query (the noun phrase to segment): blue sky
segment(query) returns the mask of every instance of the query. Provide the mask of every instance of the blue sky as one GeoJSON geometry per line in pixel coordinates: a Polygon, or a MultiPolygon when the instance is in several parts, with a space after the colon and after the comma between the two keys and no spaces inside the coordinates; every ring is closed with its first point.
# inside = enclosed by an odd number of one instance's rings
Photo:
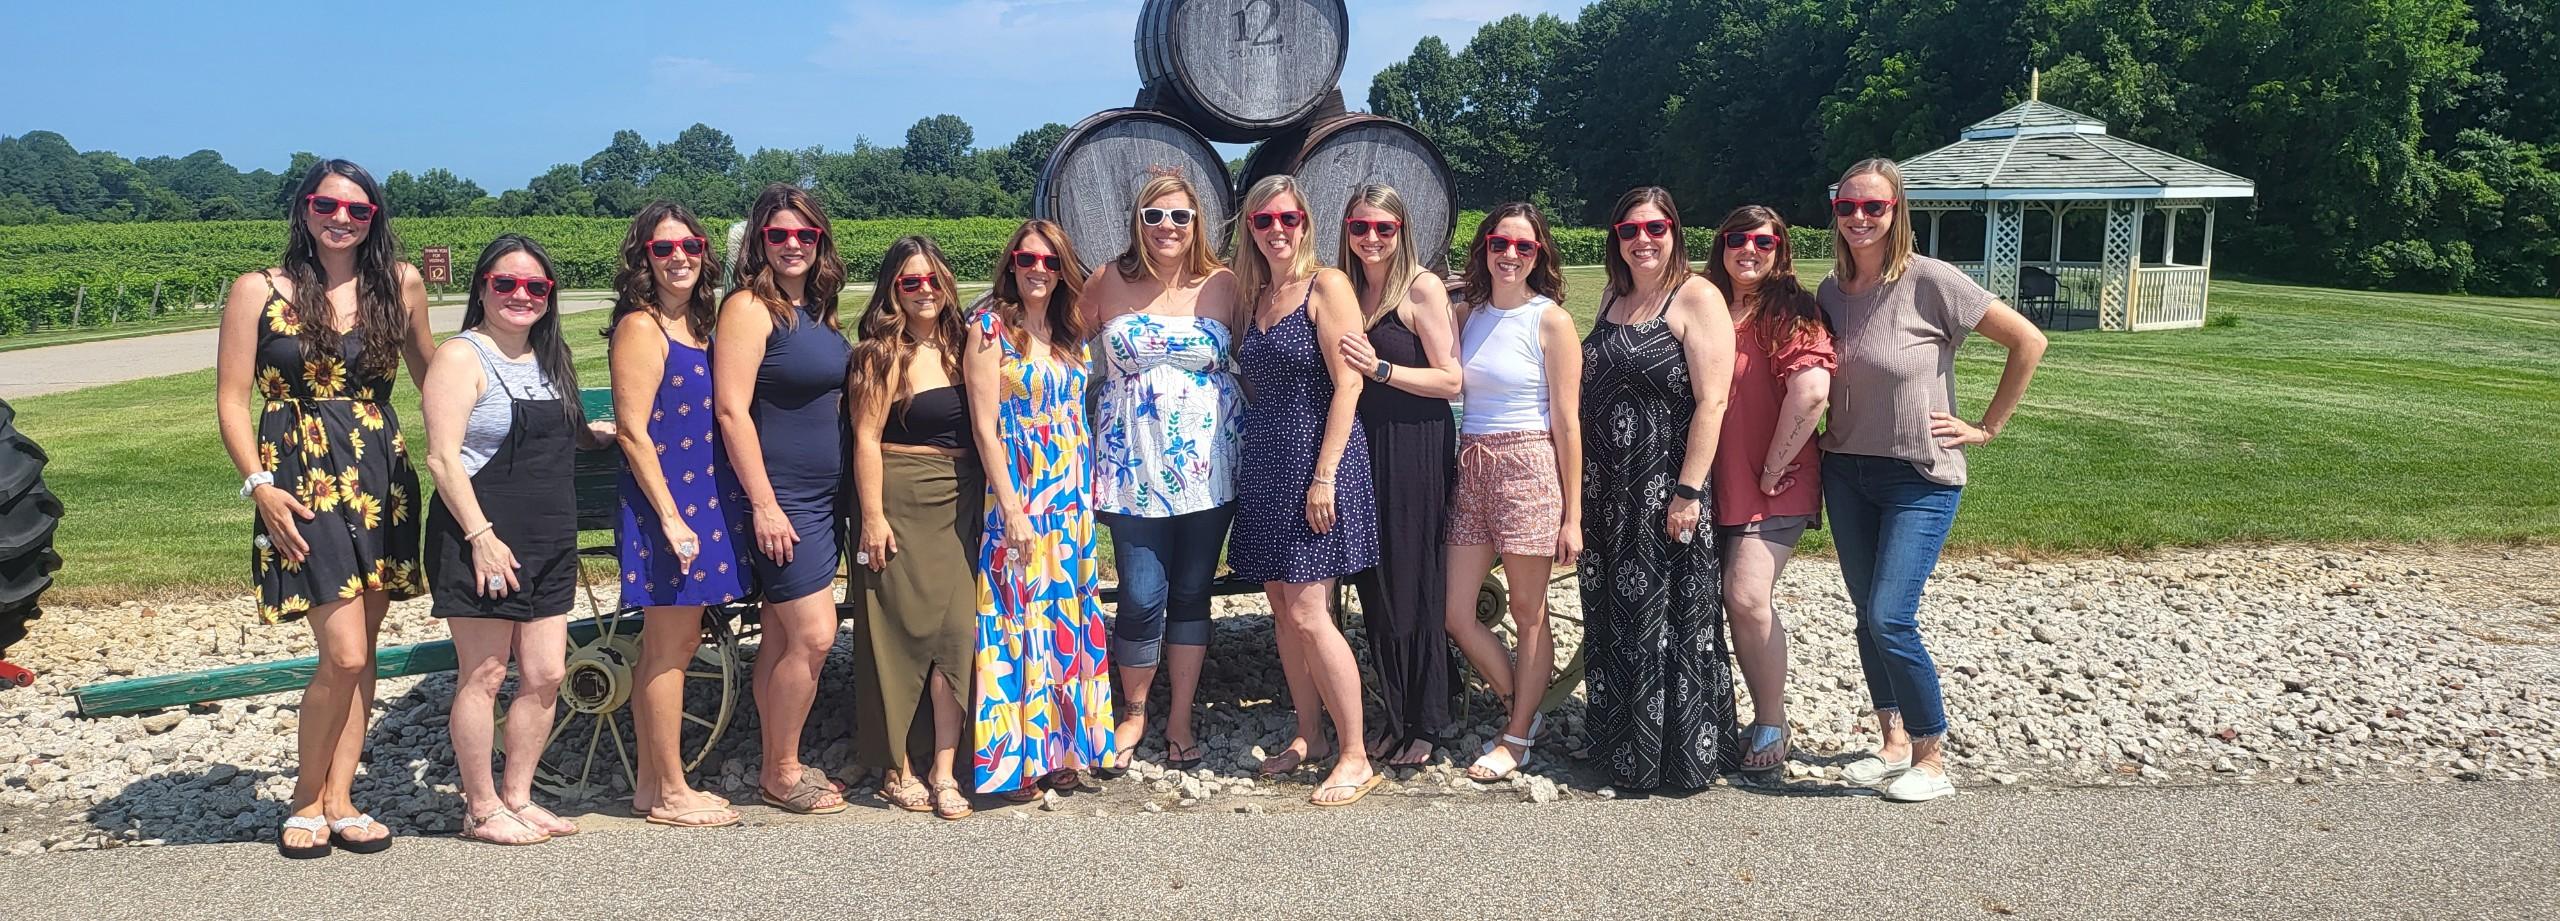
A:
{"type": "MultiPolygon", "coordinates": [[[[916,119],[948,111],[972,123],[980,146],[1003,144],[1023,130],[1130,103],[1138,87],[1131,41],[1140,0],[824,0],[544,2],[322,3],[218,0],[98,2],[24,3],[7,16],[17,37],[1,58],[0,135],[56,130],[81,149],[108,149],[134,158],[213,148],[242,169],[280,169],[295,149],[354,159],[377,174],[444,166],[494,191],[518,186],[554,163],[580,161],[626,127],[660,143],[696,121],[728,131],[744,153],[762,146],[851,148],[859,136],[893,146],[916,119]]],[[[1430,33],[1459,46],[1484,22],[1515,12],[1572,14],[1581,0],[1351,0],[1351,49],[1342,84],[1353,108],[1364,108],[1368,79],[1430,33]]]]}

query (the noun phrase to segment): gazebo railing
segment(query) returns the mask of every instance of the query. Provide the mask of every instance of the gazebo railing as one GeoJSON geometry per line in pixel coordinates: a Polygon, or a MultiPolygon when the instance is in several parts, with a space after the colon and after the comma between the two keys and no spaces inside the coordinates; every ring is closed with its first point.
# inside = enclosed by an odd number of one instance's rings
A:
{"type": "MultiPolygon", "coordinates": [[[[2148,264],[2141,266],[2129,328],[2139,330],[2202,326],[2205,316],[2209,270],[2200,266],[2148,264]]],[[[2095,327],[2098,321],[2103,280],[2101,263],[2093,261],[2028,261],[2021,266],[2041,269],[2055,276],[2057,305],[2047,325],[2065,329],[2095,327]]],[[[1976,261],[1952,262],[1978,282],[1988,283],[1983,263],[1976,261]]]]}

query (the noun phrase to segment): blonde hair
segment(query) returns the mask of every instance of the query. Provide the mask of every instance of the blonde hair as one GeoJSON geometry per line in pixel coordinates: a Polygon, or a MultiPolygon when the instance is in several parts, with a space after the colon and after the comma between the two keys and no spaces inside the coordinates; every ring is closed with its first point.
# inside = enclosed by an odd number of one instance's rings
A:
{"type": "Polygon", "coordinates": [[[1154,201],[1179,192],[1191,200],[1194,218],[1190,226],[1191,236],[1183,258],[1186,269],[1195,280],[1207,277],[1223,267],[1206,240],[1205,212],[1201,196],[1189,179],[1177,174],[1157,175],[1142,187],[1132,206],[1128,247],[1115,261],[1115,267],[1123,280],[1156,279],[1157,271],[1146,248],[1145,227],[1141,215],[1154,201]]]}
{"type": "MultiPolygon", "coordinates": [[[[1841,175],[1840,188],[1853,178],[1863,175],[1876,175],[1890,185],[1892,223],[1885,238],[1886,258],[1881,281],[1887,283],[1897,281],[1908,266],[1914,253],[1915,239],[1902,177],[1897,162],[1881,157],[1859,161],[1841,175]]],[[[1834,271],[1844,281],[1859,281],[1857,262],[1840,227],[1841,218],[1835,217],[1832,224],[1833,245],[1836,259],[1834,271]]]]}
{"type": "MultiPolygon", "coordinates": [[[[1237,248],[1232,267],[1236,277],[1239,294],[1251,310],[1273,279],[1273,274],[1251,235],[1251,216],[1283,193],[1297,198],[1302,211],[1309,201],[1291,176],[1273,175],[1256,182],[1247,193],[1236,214],[1233,236],[1237,248]]],[[[1290,277],[1307,276],[1315,270],[1316,262],[1311,246],[1298,246],[1290,268],[1290,277]]],[[[1301,224],[1308,240],[1313,241],[1312,224],[1301,224]]]]}
{"type": "MultiPolygon", "coordinates": [[[[1386,262],[1387,283],[1382,284],[1379,301],[1364,318],[1364,327],[1373,327],[1402,306],[1418,263],[1406,235],[1400,232],[1395,239],[1395,249],[1386,262]]],[[[1370,182],[1354,189],[1342,213],[1346,223],[1355,209],[1365,205],[1389,212],[1403,229],[1410,229],[1408,210],[1400,194],[1392,186],[1370,182]]],[[[1354,251],[1354,240],[1346,225],[1341,234],[1337,258],[1339,268],[1347,274],[1356,291],[1365,291],[1367,286],[1367,263],[1354,251]]]]}

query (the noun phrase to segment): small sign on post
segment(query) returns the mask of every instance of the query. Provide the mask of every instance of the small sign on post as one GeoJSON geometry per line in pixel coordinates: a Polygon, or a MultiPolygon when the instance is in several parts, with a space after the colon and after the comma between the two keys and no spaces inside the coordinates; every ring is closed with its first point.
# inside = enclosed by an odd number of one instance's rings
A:
{"type": "Polygon", "coordinates": [[[445,246],[429,246],[422,249],[421,267],[426,283],[437,285],[447,285],[451,283],[451,257],[450,248],[445,246]]]}

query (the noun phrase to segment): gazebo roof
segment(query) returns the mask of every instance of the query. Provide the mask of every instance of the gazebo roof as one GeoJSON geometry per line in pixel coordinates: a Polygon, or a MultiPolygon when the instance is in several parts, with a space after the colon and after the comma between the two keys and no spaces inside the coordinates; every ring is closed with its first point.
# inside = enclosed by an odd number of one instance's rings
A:
{"type": "Polygon", "coordinates": [[[2094,118],[2033,99],[1966,128],[1957,142],[1900,163],[1907,195],[1914,199],[1968,201],[2232,198],[2254,196],[2254,181],[2109,134],[2104,123],[2094,118]]]}

